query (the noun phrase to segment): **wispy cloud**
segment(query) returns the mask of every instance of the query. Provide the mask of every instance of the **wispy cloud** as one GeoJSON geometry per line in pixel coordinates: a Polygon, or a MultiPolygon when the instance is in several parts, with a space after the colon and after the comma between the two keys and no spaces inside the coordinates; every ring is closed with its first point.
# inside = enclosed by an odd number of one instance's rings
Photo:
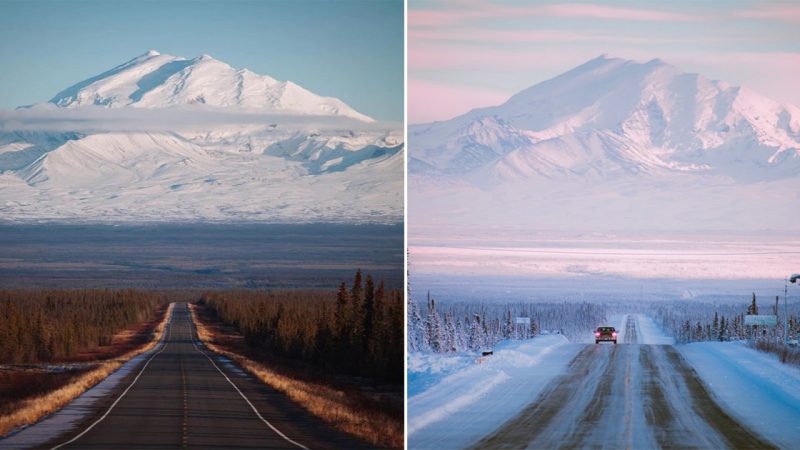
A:
{"type": "MultiPolygon", "coordinates": [[[[595,43],[599,42],[610,43],[645,44],[684,44],[697,42],[697,37],[661,37],[627,36],[619,33],[583,32],[535,29],[525,29],[515,30],[476,28],[472,27],[466,28],[459,27],[442,29],[424,28],[410,29],[408,33],[409,41],[418,44],[426,41],[435,43],[448,42],[472,42],[495,43],[541,43],[545,44],[560,43],[595,43]]],[[[711,36],[703,39],[707,42],[729,42],[743,40],[734,36],[711,36]]]]}
{"type": "Polygon", "coordinates": [[[800,22],[800,5],[796,4],[774,4],[772,5],[760,5],[756,8],[745,9],[734,11],[732,15],[739,17],[765,19],[769,19],[794,22],[800,22]]]}
{"type": "Polygon", "coordinates": [[[57,107],[50,105],[40,105],[32,108],[9,110],[0,110],[0,131],[114,132],[144,132],[216,129],[220,127],[274,125],[280,129],[298,130],[303,129],[367,131],[396,131],[402,129],[402,124],[394,122],[375,122],[369,123],[349,118],[337,116],[323,116],[292,114],[274,114],[237,109],[199,107],[183,107],[156,109],[126,108],[112,109],[92,106],[70,109],[57,107]]]}
{"type": "Polygon", "coordinates": [[[518,5],[500,4],[487,1],[474,1],[452,5],[452,9],[411,9],[408,14],[408,22],[410,27],[437,27],[488,19],[517,18],[589,18],[603,20],[637,21],[652,22],[674,21],[685,22],[703,20],[696,15],[645,8],[633,8],[593,4],[589,3],[574,3],[550,5],[518,5]]]}
{"type": "Polygon", "coordinates": [[[582,59],[588,59],[597,56],[601,53],[591,53],[591,49],[541,49],[519,50],[491,47],[479,48],[474,46],[444,45],[428,45],[409,42],[408,60],[409,70],[454,69],[478,69],[482,68],[523,69],[541,67],[559,66],[564,67],[582,59]]]}
{"type": "Polygon", "coordinates": [[[585,17],[597,19],[622,20],[633,21],[652,21],[656,22],[665,21],[696,21],[702,19],[695,15],[669,12],[651,9],[629,8],[581,3],[575,3],[573,4],[553,5],[542,7],[544,14],[549,14],[556,17],[585,17]]]}

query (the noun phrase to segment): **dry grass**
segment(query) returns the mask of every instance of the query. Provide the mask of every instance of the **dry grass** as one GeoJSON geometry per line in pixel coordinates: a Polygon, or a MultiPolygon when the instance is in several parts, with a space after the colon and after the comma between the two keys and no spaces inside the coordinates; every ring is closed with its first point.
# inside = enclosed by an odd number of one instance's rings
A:
{"type": "Polygon", "coordinates": [[[138,355],[153,348],[156,344],[160,340],[174,304],[171,304],[154,332],[154,337],[146,344],[119,357],[102,362],[97,368],[90,370],[78,376],[71,382],[51,392],[32,398],[20,401],[14,412],[0,416],[0,437],[19,427],[32,424],[64,407],[71,401],[107,377],[129,360],[138,355]]]}
{"type": "Polygon", "coordinates": [[[783,363],[796,366],[800,366],[800,349],[785,346],[783,343],[771,341],[756,341],[750,344],[752,347],[763,352],[770,353],[777,355],[780,361],[783,363]]]}
{"type": "Polygon", "coordinates": [[[226,350],[215,344],[214,333],[201,321],[196,318],[195,305],[190,305],[192,318],[196,325],[198,336],[206,347],[234,361],[247,371],[268,385],[281,392],[310,412],[340,430],[358,437],[376,446],[402,449],[404,432],[403,421],[390,415],[374,411],[366,411],[343,391],[318,383],[294,379],[269,369],[263,365],[238,354],[226,350]]]}

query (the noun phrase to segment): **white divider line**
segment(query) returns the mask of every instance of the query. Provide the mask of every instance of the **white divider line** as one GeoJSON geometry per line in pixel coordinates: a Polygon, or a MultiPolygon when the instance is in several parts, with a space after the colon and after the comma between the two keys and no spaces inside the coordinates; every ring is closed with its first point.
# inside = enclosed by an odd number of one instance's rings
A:
{"type": "Polygon", "coordinates": [[[119,402],[136,383],[147,367],[155,357],[166,349],[167,343],[172,338],[172,314],[174,310],[174,302],[170,308],[170,315],[167,324],[169,328],[168,334],[160,350],[152,355],[147,361],[131,383],[120,395],[102,416],[88,427],[82,432],[68,441],[55,446],[50,450],[56,450],[62,447],[73,443],[87,433],[98,424],[105,419],[108,415],[119,402]]]}
{"type": "MultiPolygon", "coordinates": [[[[195,342],[194,336],[192,336],[192,342],[196,351],[207,358],[221,375],[228,381],[251,408],[260,420],[264,422],[267,426],[289,443],[293,444],[298,447],[306,450],[310,450],[303,445],[291,439],[283,433],[263,417],[257,409],[251,402],[231,380],[217,365],[212,358],[198,348],[195,342]]],[[[190,329],[194,329],[194,325],[191,312],[190,312],[188,320],[190,321],[190,329]]]]}

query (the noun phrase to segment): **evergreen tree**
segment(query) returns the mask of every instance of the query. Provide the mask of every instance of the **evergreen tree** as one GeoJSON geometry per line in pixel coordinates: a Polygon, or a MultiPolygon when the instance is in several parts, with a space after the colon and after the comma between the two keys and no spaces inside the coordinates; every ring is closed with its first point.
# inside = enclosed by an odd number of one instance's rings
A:
{"type": "Polygon", "coordinates": [[[430,293],[428,293],[428,309],[426,330],[427,332],[427,338],[431,351],[438,353],[443,351],[443,337],[441,320],[435,306],[435,300],[430,297],[430,293]]]}
{"type": "Polygon", "coordinates": [[[511,339],[515,337],[514,334],[515,327],[514,322],[512,314],[510,307],[507,311],[505,326],[503,332],[503,339],[511,339]]]}
{"type": "Polygon", "coordinates": [[[454,353],[458,351],[456,344],[456,332],[455,323],[452,316],[451,312],[446,312],[445,315],[444,337],[445,347],[445,351],[450,353],[454,353]]]}
{"type": "Polygon", "coordinates": [[[407,305],[407,312],[408,316],[407,323],[407,335],[409,351],[426,351],[428,348],[424,339],[423,327],[423,321],[419,311],[419,308],[413,300],[412,296],[408,294],[407,305]]]}
{"type": "Polygon", "coordinates": [[[718,314],[715,310],[712,328],[712,333],[714,333],[710,336],[718,337],[719,335],[719,321],[718,314]]]}
{"type": "Polygon", "coordinates": [[[754,292],[753,291],[752,298],[752,302],[750,306],[748,307],[747,314],[750,315],[758,315],[758,310],[756,302],[756,296],[754,292]]]}
{"type": "Polygon", "coordinates": [[[363,320],[362,331],[363,335],[362,336],[364,350],[366,353],[367,346],[373,330],[374,311],[375,293],[374,283],[372,277],[368,274],[366,277],[366,282],[364,294],[363,309],[362,314],[363,320]]]}
{"type": "Polygon", "coordinates": [[[336,335],[341,338],[345,335],[348,329],[348,306],[349,296],[345,282],[342,282],[339,287],[336,298],[335,323],[336,323],[336,335]]]}
{"type": "Polygon", "coordinates": [[[474,313],[470,337],[470,350],[475,351],[481,351],[484,345],[484,331],[483,327],[481,323],[481,317],[478,313],[474,313]]]}

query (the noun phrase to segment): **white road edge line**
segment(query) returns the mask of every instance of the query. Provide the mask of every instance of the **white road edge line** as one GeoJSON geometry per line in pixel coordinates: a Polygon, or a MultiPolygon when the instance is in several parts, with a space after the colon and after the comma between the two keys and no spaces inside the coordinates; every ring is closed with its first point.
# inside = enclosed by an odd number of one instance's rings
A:
{"type": "Polygon", "coordinates": [[[108,415],[118,403],[136,383],[149,364],[155,357],[166,349],[167,343],[171,337],[172,333],[172,316],[174,309],[174,303],[172,303],[170,307],[169,315],[170,314],[167,324],[169,328],[169,336],[165,335],[166,339],[161,349],[149,358],[131,383],[120,395],[102,416],[88,427],[82,432],[70,440],[55,446],[50,450],[56,450],[62,447],[70,444],[74,442],[90,431],[94,427],[106,418],[108,415]]]}
{"type": "MultiPolygon", "coordinates": [[[[195,341],[194,336],[192,336],[192,342],[196,351],[207,358],[217,370],[234,388],[239,394],[248,404],[257,416],[261,420],[271,429],[285,440],[305,450],[311,450],[303,445],[291,439],[279,430],[262,416],[260,413],[252,403],[230,379],[217,365],[212,358],[198,348],[195,341]]],[[[194,330],[195,326],[192,313],[190,312],[188,320],[190,321],[190,327],[194,330]]]]}

